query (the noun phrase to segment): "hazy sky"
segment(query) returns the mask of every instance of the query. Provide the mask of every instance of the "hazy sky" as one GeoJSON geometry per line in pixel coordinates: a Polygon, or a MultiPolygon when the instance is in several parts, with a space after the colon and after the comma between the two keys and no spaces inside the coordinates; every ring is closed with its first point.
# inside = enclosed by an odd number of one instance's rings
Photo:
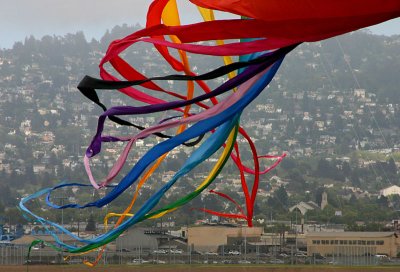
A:
{"type": "MultiPolygon", "coordinates": [[[[73,33],[79,30],[83,30],[87,38],[98,38],[102,36],[106,30],[111,28],[116,25],[120,25],[124,23],[131,25],[138,23],[144,24],[147,8],[151,0],[0,0],[0,48],[10,48],[15,41],[22,41],[26,36],[33,35],[37,38],[41,38],[43,35],[50,34],[63,35],[67,33],[73,33]]],[[[389,35],[396,34],[400,34],[400,18],[383,24],[370,29],[375,33],[389,35]]],[[[200,18],[191,5],[187,3],[189,0],[177,0],[182,8],[181,12],[184,22],[200,21],[200,18]]]]}

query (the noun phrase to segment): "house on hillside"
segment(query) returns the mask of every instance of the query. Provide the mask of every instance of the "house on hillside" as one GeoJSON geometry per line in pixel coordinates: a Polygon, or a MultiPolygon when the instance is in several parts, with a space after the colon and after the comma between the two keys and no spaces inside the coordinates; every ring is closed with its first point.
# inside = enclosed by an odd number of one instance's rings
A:
{"type": "Polygon", "coordinates": [[[292,212],[297,209],[298,210],[299,210],[302,215],[305,215],[307,211],[318,209],[320,209],[320,208],[316,203],[312,201],[304,202],[303,201],[289,208],[289,211],[292,212]]]}
{"type": "Polygon", "coordinates": [[[384,196],[386,197],[390,195],[400,195],[400,187],[396,185],[394,185],[389,187],[388,187],[381,190],[380,191],[380,196],[384,196]]]}

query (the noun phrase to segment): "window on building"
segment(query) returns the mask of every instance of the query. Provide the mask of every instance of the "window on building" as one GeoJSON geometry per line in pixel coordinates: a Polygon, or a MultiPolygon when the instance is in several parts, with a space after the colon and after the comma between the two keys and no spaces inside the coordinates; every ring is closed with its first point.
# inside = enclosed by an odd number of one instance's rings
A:
{"type": "Polygon", "coordinates": [[[376,245],[384,245],[384,241],[382,240],[378,240],[380,241],[376,241],[376,245]]]}

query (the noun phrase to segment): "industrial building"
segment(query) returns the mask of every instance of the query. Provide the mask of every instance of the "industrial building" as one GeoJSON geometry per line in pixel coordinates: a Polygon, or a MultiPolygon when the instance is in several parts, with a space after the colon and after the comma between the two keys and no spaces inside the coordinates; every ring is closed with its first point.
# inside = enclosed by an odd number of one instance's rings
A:
{"type": "Polygon", "coordinates": [[[389,257],[396,257],[400,251],[400,240],[399,235],[395,232],[315,232],[306,234],[307,248],[307,252],[309,256],[315,255],[316,254],[324,256],[355,256],[378,255],[385,255],[389,257]]]}
{"type": "Polygon", "coordinates": [[[192,246],[192,249],[200,251],[211,251],[216,252],[219,246],[224,245],[233,244],[238,239],[242,240],[246,239],[246,242],[256,242],[260,241],[263,231],[263,227],[231,227],[219,225],[212,225],[208,226],[204,226],[192,227],[188,228],[187,237],[188,244],[192,246]]]}

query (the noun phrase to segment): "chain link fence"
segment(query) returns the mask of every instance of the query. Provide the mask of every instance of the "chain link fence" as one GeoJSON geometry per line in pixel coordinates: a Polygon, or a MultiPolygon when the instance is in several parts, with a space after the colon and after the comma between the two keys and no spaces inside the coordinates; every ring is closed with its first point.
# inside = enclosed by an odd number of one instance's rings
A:
{"type": "MultiPolygon", "coordinates": [[[[383,256],[376,255],[372,247],[336,247],[331,255],[324,257],[319,255],[307,256],[305,252],[298,252],[293,248],[287,249],[284,253],[278,248],[271,248],[265,251],[265,247],[257,246],[252,247],[236,246],[220,246],[217,252],[208,251],[204,252],[193,250],[188,246],[186,250],[166,248],[154,248],[146,249],[139,247],[132,250],[124,250],[116,251],[104,250],[100,264],[136,265],[149,263],[154,264],[246,264],[271,264],[278,265],[282,264],[291,265],[301,264],[316,265],[360,266],[400,264],[397,259],[390,259],[383,256]]],[[[95,251],[85,255],[69,257],[67,261],[63,261],[66,255],[47,247],[42,248],[38,248],[32,249],[29,263],[34,264],[60,264],[64,263],[77,264],[81,264],[85,259],[92,260],[96,257],[98,252],[95,251]]],[[[27,263],[27,257],[28,247],[24,246],[4,246],[0,248],[0,265],[21,265],[27,263]]]]}

